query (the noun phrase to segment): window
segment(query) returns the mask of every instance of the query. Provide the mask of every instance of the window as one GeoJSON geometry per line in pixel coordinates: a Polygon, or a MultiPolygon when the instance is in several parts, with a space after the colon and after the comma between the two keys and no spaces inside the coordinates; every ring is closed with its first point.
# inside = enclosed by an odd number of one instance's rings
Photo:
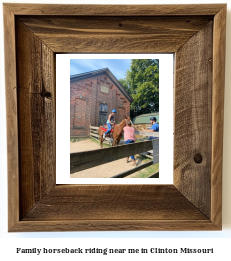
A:
{"type": "Polygon", "coordinates": [[[99,115],[99,126],[101,126],[105,125],[107,121],[108,111],[108,105],[104,103],[102,103],[100,104],[99,115]]]}

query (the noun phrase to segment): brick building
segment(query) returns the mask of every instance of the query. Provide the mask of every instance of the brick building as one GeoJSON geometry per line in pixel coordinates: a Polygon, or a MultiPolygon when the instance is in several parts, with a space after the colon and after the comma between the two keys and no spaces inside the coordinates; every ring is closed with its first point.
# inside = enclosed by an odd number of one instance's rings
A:
{"type": "Polygon", "coordinates": [[[130,104],[132,99],[120,83],[108,68],[98,70],[75,75],[70,76],[70,137],[81,136],[88,136],[90,133],[89,125],[98,126],[105,124],[112,109],[115,109],[117,112],[115,116],[116,123],[121,122],[125,116],[130,116],[130,104]]]}

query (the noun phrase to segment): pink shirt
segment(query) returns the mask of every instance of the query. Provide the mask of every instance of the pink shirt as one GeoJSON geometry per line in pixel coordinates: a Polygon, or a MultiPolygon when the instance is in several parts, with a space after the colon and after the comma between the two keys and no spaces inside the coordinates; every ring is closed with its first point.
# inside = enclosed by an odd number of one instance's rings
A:
{"type": "Polygon", "coordinates": [[[126,126],[125,128],[124,126],[124,140],[126,141],[130,139],[135,141],[135,128],[126,126]]]}

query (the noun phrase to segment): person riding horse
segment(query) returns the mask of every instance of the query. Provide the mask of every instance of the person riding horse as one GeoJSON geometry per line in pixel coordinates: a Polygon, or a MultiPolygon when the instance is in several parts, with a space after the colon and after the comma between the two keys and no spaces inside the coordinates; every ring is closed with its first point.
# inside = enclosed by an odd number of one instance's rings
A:
{"type": "Polygon", "coordinates": [[[113,109],[111,112],[111,113],[108,118],[107,123],[108,128],[106,132],[103,134],[103,138],[105,139],[105,137],[109,132],[110,134],[111,128],[111,124],[114,124],[115,122],[115,116],[116,110],[113,109]]]}
{"type": "MultiPolygon", "coordinates": [[[[124,133],[123,134],[124,126],[125,128],[127,122],[131,122],[132,126],[133,125],[130,118],[125,116],[124,118],[119,124],[115,125],[114,126],[113,132],[112,134],[113,142],[113,146],[115,146],[116,142],[118,146],[119,144],[121,139],[124,133]]],[[[107,131],[103,126],[100,126],[98,130],[98,135],[100,138],[100,143],[101,149],[103,146],[103,142],[105,139],[104,132],[107,131]]],[[[114,122],[114,118],[111,115],[110,119],[111,120],[114,122]],[[112,119],[111,118],[112,117],[112,119]]],[[[109,130],[111,127],[112,126],[109,126],[109,130]]],[[[114,110],[113,112],[115,113],[114,110]]]]}

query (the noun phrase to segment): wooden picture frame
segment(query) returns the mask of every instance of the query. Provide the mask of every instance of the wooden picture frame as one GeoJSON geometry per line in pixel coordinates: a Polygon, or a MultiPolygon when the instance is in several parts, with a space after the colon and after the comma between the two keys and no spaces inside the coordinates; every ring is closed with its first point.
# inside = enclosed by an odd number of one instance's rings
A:
{"type": "Polygon", "coordinates": [[[33,231],[147,230],[222,230],[222,200],[221,196],[222,172],[223,112],[224,88],[226,9],[226,4],[190,5],[86,5],[12,4],[4,3],[4,27],[6,83],[8,168],[8,230],[12,232],[33,231]],[[175,53],[174,174],[174,184],[168,185],[56,185],[55,174],[55,53],[175,53]]]}

